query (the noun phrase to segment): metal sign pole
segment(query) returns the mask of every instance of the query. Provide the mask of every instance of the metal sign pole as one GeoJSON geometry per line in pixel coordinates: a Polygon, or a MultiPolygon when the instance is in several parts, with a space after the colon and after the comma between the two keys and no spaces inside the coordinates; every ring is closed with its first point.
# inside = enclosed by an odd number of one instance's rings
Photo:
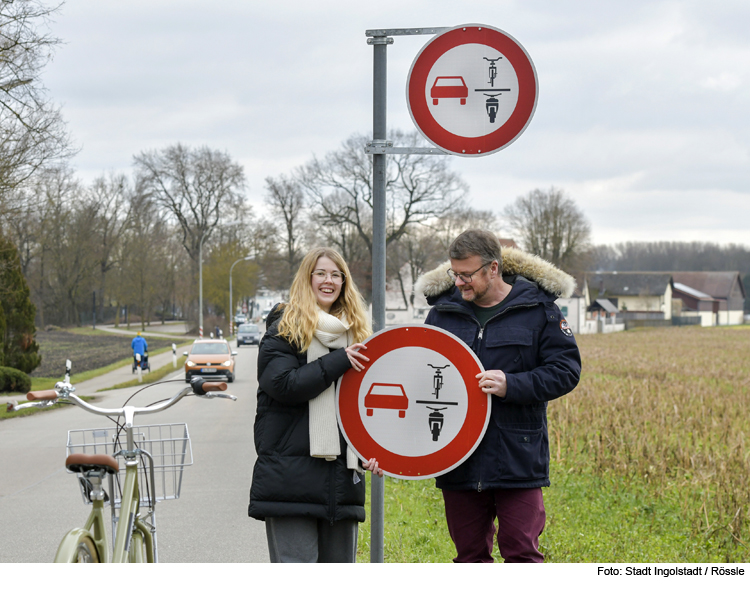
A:
{"type": "MultiPolygon", "coordinates": [[[[385,313],[386,241],[385,229],[386,225],[386,154],[373,154],[373,231],[372,254],[372,285],[373,327],[376,332],[385,328],[385,313]]],[[[373,140],[377,142],[386,140],[387,66],[387,45],[394,41],[386,37],[378,37],[367,40],[374,46],[373,91],[373,140]]],[[[371,481],[371,563],[384,563],[384,478],[372,476],[371,481]]]]}
{"type": "MultiPolygon", "coordinates": [[[[394,43],[390,35],[413,35],[436,34],[445,28],[432,29],[408,29],[370,30],[366,31],[367,43],[373,46],[374,51],[373,72],[373,140],[366,145],[365,151],[373,156],[373,226],[372,259],[372,300],[373,328],[376,332],[385,328],[386,239],[386,159],[388,153],[442,153],[438,150],[393,148],[392,143],[387,141],[387,46],[394,43]]],[[[370,557],[371,563],[384,563],[384,496],[385,478],[371,477],[371,548],[370,557]]]]}

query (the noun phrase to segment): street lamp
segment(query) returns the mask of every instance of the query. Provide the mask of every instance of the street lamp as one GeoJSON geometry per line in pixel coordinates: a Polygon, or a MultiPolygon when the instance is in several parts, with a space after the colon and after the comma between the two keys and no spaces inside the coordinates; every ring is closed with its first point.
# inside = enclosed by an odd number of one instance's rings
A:
{"type": "Polygon", "coordinates": [[[232,306],[232,272],[235,265],[241,261],[245,261],[252,260],[253,257],[249,256],[237,260],[232,264],[230,268],[229,279],[229,318],[230,336],[234,335],[233,330],[233,323],[234,310],[232,306]]]}
{"type": "MultiPolygon", "coordinates": [[[[203,293],[202,270],[202,249],[203,241],[207,235],[207,232],[204,232],[199,243],[199,337],[203,337],[203,293]]],[[[235,221],[226,223],[222,225],[222,227],[235,226],[241,224],[242,220],[237,220],[235,221]]]]}

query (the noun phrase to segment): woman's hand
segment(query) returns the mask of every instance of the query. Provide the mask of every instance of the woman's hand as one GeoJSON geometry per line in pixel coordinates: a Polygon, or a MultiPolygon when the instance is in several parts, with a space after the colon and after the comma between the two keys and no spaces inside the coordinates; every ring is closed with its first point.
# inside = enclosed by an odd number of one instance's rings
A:
{"type": "Polygon", "coordinates": [[[371,458],[370,460],[362,463],[363,468],[370,471],[374,474],[382,478],[384,474],[383,470],[379,468],[377,460],[375,458],[371,458]]]}
{"type": "Polygon", "coordinates": [[[359,372],[364,369],[363,362],[369,362],[369,358],[359,352],[362,349],[368,349],[363,343],[354,343],[345,349],[347,355],[351,364],[352,368],[359,372]]]}

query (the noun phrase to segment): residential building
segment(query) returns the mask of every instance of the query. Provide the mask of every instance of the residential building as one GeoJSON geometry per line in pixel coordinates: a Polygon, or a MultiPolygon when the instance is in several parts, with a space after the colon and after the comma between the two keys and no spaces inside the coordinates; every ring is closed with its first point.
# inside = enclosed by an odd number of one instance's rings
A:
{"type": "Polygon", "coordinates": [[[676,291],[674,295],[682,300],[684,308],[698,313],[701,317],[701,322],[703,326],[744,324],[744,304],[747,294],[738,272],[673,272],[672,275],[676,291]],[[679,283],[681,288],[677,289],[679,283]]]}
{"type": "Polygon", "coordinates": [[[608,300],[624,320],[670,320],[672,316],[672,303],[673,281],[670,273],[639,272],[612,272],[586,273],[584,279],[586,303],[586,309],[590,313],[603,311],[612,314],[600,303],[596,304],[597,300],[608,300]]]}

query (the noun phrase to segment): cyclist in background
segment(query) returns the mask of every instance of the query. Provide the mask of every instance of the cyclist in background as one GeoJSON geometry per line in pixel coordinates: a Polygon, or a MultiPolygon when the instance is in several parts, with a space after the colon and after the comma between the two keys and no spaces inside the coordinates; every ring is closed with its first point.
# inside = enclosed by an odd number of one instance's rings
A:
{"type": "Polygon", "coordinates": [[[136,355],[140,354],[141,362],[141,367],[143,367],[145,363],[145,354],[148,349],[147,340],[141,336],[141,332],[139,331],[136,336],[131,343],[131,347],[133,350],[134,360],[136,355]]]}

